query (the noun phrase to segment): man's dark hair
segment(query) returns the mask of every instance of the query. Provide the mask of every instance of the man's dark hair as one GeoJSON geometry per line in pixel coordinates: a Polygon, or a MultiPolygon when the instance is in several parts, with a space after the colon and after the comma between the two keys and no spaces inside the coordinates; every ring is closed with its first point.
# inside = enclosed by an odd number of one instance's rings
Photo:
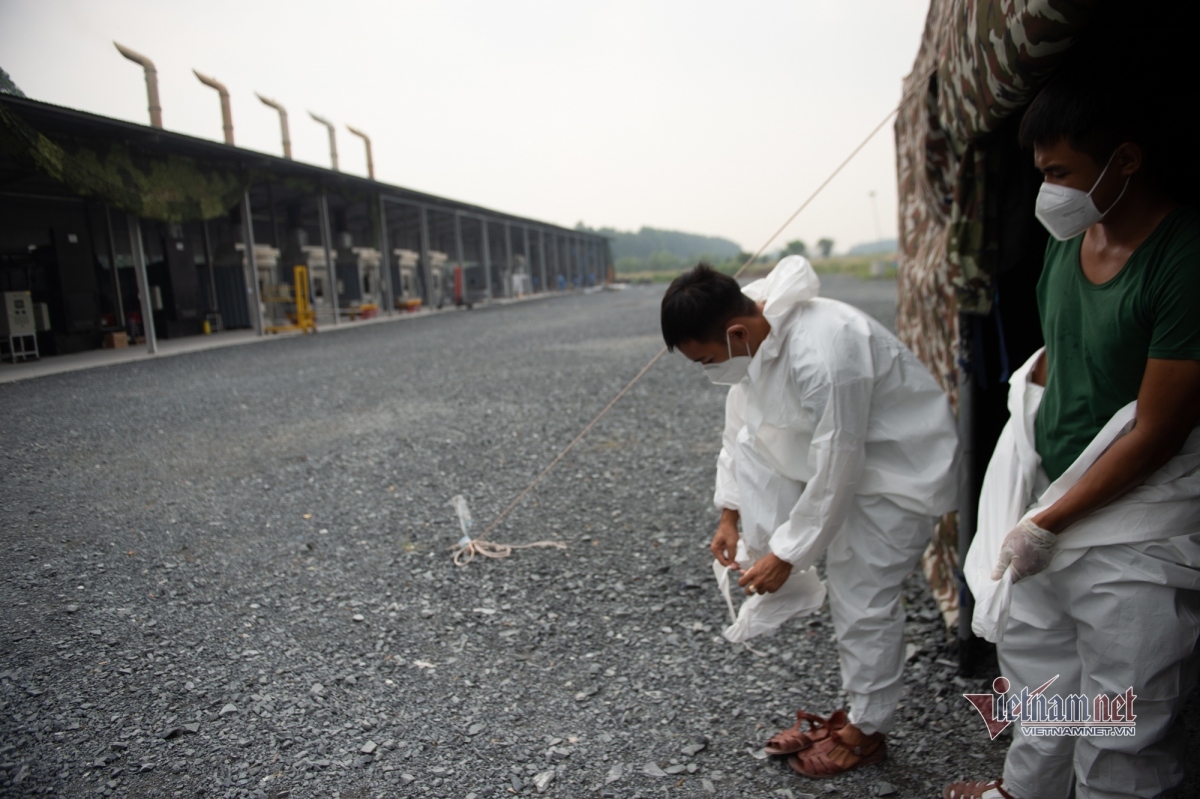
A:
{"type": "Polygon", "coordinates": [[[708,264],[703,262],[679,276],[671,283],[663,297],[661,308],[661,328],[668,350],[673,351],[679,344],[690,341],[701,342],[724,341],[726,324],[734,317],[753,315],[756,311],[755,303],[743,294],[737,281],[732,277],[717,271],[708,264]]]}
{"type": "Polygon", "coordinates": [[[1020,124],[1019,139],[1021,147],[1050,146],[1064,140],[1074,149],[1087,154],[1098,164],[1104,165],[1122,142],[1134,142],[1142,148],[1147,171],[1154,171],[1160,144],[1156,130],[1162,125],[1162,109],[1153,98],[1158,81],[1143,79],[1126,68],[1122,69],[1106,64],[1105,59],[1083,55],[1064,64],[1034,99],[1025,112],[1020,124]]]}

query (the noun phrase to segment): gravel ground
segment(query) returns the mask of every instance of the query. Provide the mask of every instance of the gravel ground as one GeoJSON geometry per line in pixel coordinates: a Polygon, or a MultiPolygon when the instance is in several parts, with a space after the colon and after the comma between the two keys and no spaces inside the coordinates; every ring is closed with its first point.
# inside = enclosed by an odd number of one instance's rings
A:
{"type": "MultiPolygon", "coordinates": [[[[720,639],[727,612],[712,579],[706,545],[716,518],[709,504],[724,396],[678,356],[665,358],[494,535],[495,541],[563,540],[567,550],[522,550],[506,560],[452,566],[448,549],[459,536],[450,497],[463,492],[480,524],[489,521],[662,345],[656,329],[660,286],[571,296],[98,369],[1,386],[0,534],[8,560],[0,586],[0,796],[500,797],[515,794],[567,797],[934,796],[948,779],[998,775],[1006,738],[991,743],[961,693],[988,683],[957,678],[953,649],[920,575],[909,577],[907,692],[885,763],[821,783],[809,781],[754,753],[800,706],[829,712],[843,700],[827,610],[756,643],[762,657],[720,639]]],[[[846,298],[891,321],[893,284],[831,279],[825,293],[846,298]]]]}

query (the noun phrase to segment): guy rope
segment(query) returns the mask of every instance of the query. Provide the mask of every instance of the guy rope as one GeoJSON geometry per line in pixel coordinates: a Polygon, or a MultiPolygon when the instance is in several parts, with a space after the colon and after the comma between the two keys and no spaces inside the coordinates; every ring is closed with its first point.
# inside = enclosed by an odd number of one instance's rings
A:
{"type": "MultiPolygon", "coordinates": [[[[560,541],[540,541],[523,544],[500,544],[485,539],[500,524],[597,424],[645,375],[668,351],[665,345],[555,457],[488,525],[480,535],[473,538],[466,535],[453,547],[453,560],[456,566],[466,566],[476,555],[494,559],[507,558],[514,550],[530,548],[566,548],[566,544],[560,541]]],[[[736,280],[791,224],[859,153],[916,92],[926,90],[928,78],[934,73],[932,69],[920,80],[915,82],[912,89],[902,97],[900,101],[870,132],[786,220],[734,274],[736,280]]]]}

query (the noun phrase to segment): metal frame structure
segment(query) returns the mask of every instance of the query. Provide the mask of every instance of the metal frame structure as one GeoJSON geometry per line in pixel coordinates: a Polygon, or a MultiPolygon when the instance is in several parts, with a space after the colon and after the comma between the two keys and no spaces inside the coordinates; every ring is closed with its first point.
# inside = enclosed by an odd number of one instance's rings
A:
{"type": "MultiPolygon", "coordinates": [[[[467,243],[487,278],[472,277],[476,301],[510,296],[516,252],[523,254],[534,293],[557,291],[560,273],[567,288],[583,284],[591,267],[599,279],[610,256],[604,237],[291,160],[284,109],[272,100],[259,98],[280,113],[285,157],[260,153],[217,142],[3,94],[4,109],[52,141],[58,137],[104,146],[110,141],[151,160],[181,156],[203,167],[248,180],[236,206],[224,214],[186,221],[201,287],[198,310],[206,318],[221,318],[223,328],[251,327],[261,334],[264,326],[259,283],[287,282],[296,263],[278,262],[279,275],[256,253],[255,238],[263,239],[262,248],[282,250],[298,227],[292,216],[300,212],[309,247],[325,254],[325,268],[316,273],[329,281],[328,293],[318,300],[313,289],[314,269],[308,271],[310,298],[333,306],[332,319],[325,319],[329,305],[318,305],[324,322],[341,323],[334,255],[349,224],[359,245],[381,248],[378,292],[388,314],[395,311],[400,289],[395,283],[392,221],[396,206],[406,206],[404,247],[420,253],[416,286],[427,305],[438,306],[448,299],[448,288],[440,291],[433,267],[434,252],[446,252],[449,264],[466,265],[467,243]]],[[[157,348],[149,264],[141,244],[143,220],[130,218],[128,243],[115,244],[123,226],[110,215],[121,212],[120,202],[88,199],[50,176],[29,169],[6,155],[0,155],[0,204],[44,200],[47,208],[64,200],[97,210],[94,252],[114,269],[97,282],[119,324],[139,304],[148,349],[157,348]],[[136,301],[127,269],[132,262],[137,279],[136,301]],[[115,268],[119,264],[126,277],[124,285],[115,268]]],[[[101,339],[98,320],[88,325],[96,331],[96,347],[101,339]]],[[[172,294],[163,287],[162,295],[170,304],[172,294]]]]}

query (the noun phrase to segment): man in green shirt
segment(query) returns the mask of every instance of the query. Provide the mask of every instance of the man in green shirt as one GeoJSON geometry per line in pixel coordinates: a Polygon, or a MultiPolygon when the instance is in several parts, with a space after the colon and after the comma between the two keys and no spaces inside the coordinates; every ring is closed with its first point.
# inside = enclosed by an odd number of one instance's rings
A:
{"type": "Polygon", "coordinates": [[[1078,64],[1059,73],[1033,101],[1022,120],[1021,137],[1045,177],[1035,212],[1051,234],[1037,293],[1046,349],[1033,372],[1033,383],[1045,386],[1035,423],[1035,443],[1043,471],[1025,502],[1036,508],[1004,540],[992,579],[1009,574],[1014,582],[1009,619],[997,648],[1002,673],[1014,691],[1033,690],[1057,675],[1049,694],[1113,697],[1131,689],[1135,735],[1026,736],[1016,722],[1002,780],[948,785],[943,796],[1027,799],[1069,796],[1073,783],[1076,797],[1154,797],[1179,785],[1186,742],[1178,716],[1197,679],[1197,639],[1200,634],[1200,496],[1175,497],[1169,518],[1142,488],[1148,479],[1153,491],[1170,491],[1169,475],[1194,473],[1200,418],[1200,213],[1176,200],[1163,179],[1178,168],[1158,145],[1155,112],[1143,85],[1078,64]],[[1096,456],[1097,448],[1084,452],[1114,415],[1135,401],[1132,428],[1096,456]],[[1106,513],[1125,521],[1102,531],[1103,544],[1080,546],[1071,536],[1106,513]],[[1052,481],[1067,489],[1053,503],[1037,502],[1052,481]],[[1120,502],[1135,508],[1132,514],[1111,514],[1120,502]]]}

